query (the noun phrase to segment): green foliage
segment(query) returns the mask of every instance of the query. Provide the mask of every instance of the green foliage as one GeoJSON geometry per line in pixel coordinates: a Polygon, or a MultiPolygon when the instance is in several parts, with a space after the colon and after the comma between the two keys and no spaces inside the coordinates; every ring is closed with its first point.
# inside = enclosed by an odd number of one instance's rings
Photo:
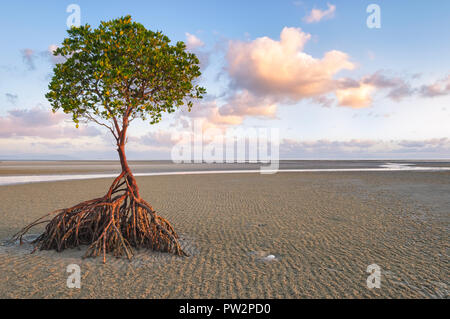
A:
{"type": "Polygon", "coordinates": [[[52,106],[54,112],[60,109],[73,115],[73,121],[78,125],[79,119],[90,120],[100,123],[106,121],[112,125],[106,125],[114,131],[114,124],[138,118],[145,120],[149,118],[151,124],[159,122],[163,112],[171,113],[185,104],[191,110],[193,99],[202,98],[205,89],[195,84],[195,80],[200,76],[199,61],[195,54],[186,51],[186,45],[181,41],[172,46],[168,37],[161,33],[148,30],[141,24],[132,21],[130,15],[106,22],[102,22],[98,28],[93,29],[88,25],[73,27],[68,31],[69,36],[63,41],[62,46],[55,50],[54,55],[61,55],[66,58],[66,62],[55,65],[53,77],[49,85],[49,91],[46,95],[52,106]]]}

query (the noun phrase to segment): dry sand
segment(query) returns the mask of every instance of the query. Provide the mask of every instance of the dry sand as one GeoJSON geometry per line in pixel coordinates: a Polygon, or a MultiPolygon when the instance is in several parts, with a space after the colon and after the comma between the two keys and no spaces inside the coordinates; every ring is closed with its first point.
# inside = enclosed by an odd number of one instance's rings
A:
{"type": "MultiPolygon", "coordinates": [[[[146,251],[139,252],[133,261],[108,257],[107,264],[103,265],[100,258],[81,260],[82,251],[40,252],[30,255],[30,246],[0,245],[0,298],[293,298],[403,298],[449,298],[449,250],[450,172],[363,172],[337,173],[280,173],[273,175],[246,174],[166,176],[137,178],[141,188],[141,195],[172,223],[183,238],[183,243],[191,256],[184,258],[146,251]],[[366,267],[374,262],[382,268],[381,288],[369,290],[366,285],[366,267]],[[66,267],[73,262],[81,266],[81,289],[69,289],[66,285],[67,276],[66,267]],[[265,259],[270,253],[276,257],[271,260],[265,259]]],[[[49,211],[68,206],[103,194],[112,181],[107,179],[0,186],[0,239],[7,239],[26,224],[49,211]]]]}

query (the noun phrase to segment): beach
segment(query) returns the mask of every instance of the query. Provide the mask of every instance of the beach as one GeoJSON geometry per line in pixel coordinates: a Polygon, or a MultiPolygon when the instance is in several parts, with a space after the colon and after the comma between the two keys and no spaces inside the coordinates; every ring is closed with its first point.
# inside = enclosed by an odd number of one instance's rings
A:
{"type": "MultiPolygon", "coordinates": [[[[449,251],[450,171],[384,172],[281,172],[269,175],[251,173],[136,177],[142,197],[152,204],[159,214],[170,221],[180,235],[189,257],[180,257],[148,251],[138,251],[132,261],[108,256],[105,264],[98,258],[81,259],[84,250],[40,251],[30,255],[31,246],[6,243],[6,239],[37,218],[53,210],[71,206],[81,201],[104,195],[111,182],[111,178],[36,183],[0,186],[0,298],[449,298],[449,251]],[[68,264],[79,264],[81,271],[81,289],[71,289],[66,286],[68,264]],[[366,280],[369,275],[366,271],[370,264],[377,264],[381,270],[381,288],[368,289],[366,280]]],[[[38,234],[42,227],[32,230],[30,234],[38,234]]],[[[25,169],[16,167],[14,173],[19,174],[25,169]]]]}

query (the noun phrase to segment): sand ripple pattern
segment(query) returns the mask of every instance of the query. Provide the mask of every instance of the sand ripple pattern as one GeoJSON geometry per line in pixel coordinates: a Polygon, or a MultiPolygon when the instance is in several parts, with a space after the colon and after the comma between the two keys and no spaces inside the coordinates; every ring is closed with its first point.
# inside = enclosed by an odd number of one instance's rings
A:
{"type": "MultiPolygon", "coordinates": [[[[268,175],[246,174],[166,176],[140,177],[141,195],[172,223],[183,238],[183,245],[191,256],[186,258],[140,250],[132,263],[124,259],[108,258],[106,266],[102,264],[100,258],[81,260],[82,251],[42,252],[30,255],[30,246],[0,245],[0,298],[281,298],[449,298],[449,246],[448,233],[450,204],[447,199],[450,189],[448,172],[360,172],[356,173],[295,173],[268,175]],[[66,284],[66,266],[72,262],[81,266],[81,289],[67,289],[66,284]],[[382,269],[381,288],[370,290],[366,287],[367,265],[377,263],[382,269]],[[270,254],[275,258],[265,259],[270,254]]],[[[49,210],[68,206],[103,193],[110,180],[90,180],[18,185],[0,188],[0,238],[8,238],[22,226],[49,210]]]]}

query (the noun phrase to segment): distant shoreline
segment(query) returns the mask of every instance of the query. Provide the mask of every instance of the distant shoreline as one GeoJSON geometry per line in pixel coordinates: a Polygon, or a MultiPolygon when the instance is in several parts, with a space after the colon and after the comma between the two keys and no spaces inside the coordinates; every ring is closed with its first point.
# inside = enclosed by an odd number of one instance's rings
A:
{"type": "MultiPolygon", "coordinates": [[[[430,166],[419,166],[409,163],[386,163],[375,167],[332,168],[312,168],[280,169],[271,173],[292,173],[315,172],[324,172],[328,173],[337,172],[375,172],[398,171],[432,172],[443,171],[450,171],[450,167],[430,166]]],[[[47,182],[94,179],[111,178],[115,177],[118,173],[96,173],[95,172],[82,174],[66,174],[28,175],[0,175],[0,186],[32,183],[47,182]]],[[[196,170],[178,171],[175,166],[173,171],[138,172],[134,174],[136,177],[153,176],[195,175],[216,174],[248,174],[261,173],[261,169],[232,169],[212,170],[211,167],[207,167],[203,170],[196,170]]]]}

